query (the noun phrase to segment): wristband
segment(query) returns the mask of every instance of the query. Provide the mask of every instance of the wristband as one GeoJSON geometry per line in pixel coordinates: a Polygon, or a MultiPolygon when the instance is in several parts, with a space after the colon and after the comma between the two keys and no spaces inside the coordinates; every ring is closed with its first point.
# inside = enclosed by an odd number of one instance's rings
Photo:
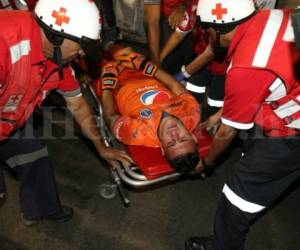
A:
{"type": "Polygon", "coordinates": [[[112,90],[116,88],[117,83],[117,79],[114,77],[106,77],[102,79],[102,90],[112,90]]]}
{"type": "Polygon", "coordinates": [[[156,72],[158,68],[158,66],[149,61],[147,61],[143,69],[141,70],[143,70],[143,74],[149,76],[153,76],[156,72]]]}
{"type": "Polygon", "coordinates": [[[117,81],[118,74],[118,70],[114,64],[109,64],[104,67],[101,78],[103,79],[101,80],[102,86],[102,90],[110,89],[112,90],[116,88],[118,80],[117,81]]]}
{"type": "Polygon", "coordinates": [[[132,63],[136,69],[140,70],[142,71],[144,75],[151,76],[153,76],[156,72],[158,68],[158,66],[154,64],[150,61],[146,60],[145,56],[141,54],[135,53],[136,52],[132,53],[131,52],[130,56],[132,59],[132,63]]]}
{"type": "Polygon", "coordinates": [[[190,78],[191,76],[186,70],[186,69],[185,65],[182,65],[181,70],[181,71],[183,74],[185,78],[190,78]]]}

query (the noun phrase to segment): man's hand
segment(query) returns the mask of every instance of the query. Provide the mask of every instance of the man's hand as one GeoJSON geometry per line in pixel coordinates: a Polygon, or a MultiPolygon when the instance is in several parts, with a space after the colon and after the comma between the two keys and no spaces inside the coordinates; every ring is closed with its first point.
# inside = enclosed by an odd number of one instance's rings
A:
{"type": "Polygon", "coordinates": [[[202,163],[202,159],[201,159],[195,168],[190,174],[194,175],[200,173],[202,173],[204,171],[204,167],[202,163]]]}
{"type": "Polygon", "coordinates": [[[143,71],[143,74],[149,76],[153,76],[157,70],[158,69],[157,65],[154,64],[146,59],[144,55],[139,53],[133,52],[127,56],[123,56],[121,65],[125,67],[137,70],[139,70],[143,71]]]}
{"type": "Polygon", "coordinates": [[[129,166],[135,163],[134,162],[132,158],[123,150],[116,149],[111,147],[104,147],[106,148],[102,148],[100,152],[101,157],[108,161],[108,162],[113,161],[120,161],[123,165],[128,166],[129,166]]]}
{"type": "Polygon", "coordinates": [[[187,79],[191,77],[191,76],[187,71],[185,66],[184,64],[181,68],[181,71],[180,71],[174,75],[174,78],[179,82],[180,82],[187,79]]]}
{"type": "Polygon", "coordinates": [[[201,129],[202,128],[205,128],[210,134],[214,135],[216,132],[221,122],[221,118],[222,110],[221,108],[218,112],[210,116],[207,120],[200,124],[201,129]]]}
{"type": "Polygon", "coordinates": [[[126,56],[123,56],[121,60],[122,61],[122,65],[128,68],[139,70],[141,69],[143,63],[144,64],[146,60],[146,59],[144,55],[139,53],[133,52],[126,56]]]}
{"type": "Polygon", "coordinates": [[[168,19],[169,24],[172,29],[174,29],[178,26],[179,26],[182,21],[183,21],[184,17],[185,7],[183,5],[179,5],[178,7],[173,10],[168,19]]]}
{"type": "Polygon", "coordinates": [[[208,166],[205,160],[205,158],[204,158],[202,159],[201,159],[195,168],[190,174],[193,175],[197,174],[201,174],[201,176],[203,179],[208,176],[211,176],[214,172],[214,167],[212,166],[208,166]]]}
{"type": "Polygon", "coordinates": [[[179,82],[184,81],[185,80],[185,76],[183,75],[182,71],[177,72],[175,75],[174,73],[174,78],[179,82]]]}

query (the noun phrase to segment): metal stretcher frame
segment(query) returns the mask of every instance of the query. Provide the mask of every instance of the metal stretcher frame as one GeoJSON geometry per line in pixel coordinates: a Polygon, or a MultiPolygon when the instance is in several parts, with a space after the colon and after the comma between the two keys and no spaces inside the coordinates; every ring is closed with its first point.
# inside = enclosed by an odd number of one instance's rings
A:
{"type": "MultiPolygon", "coordinates": [[[[113,161],[109,162],[114,168],[109,168],[112,178],[112,180],[118,190],[122,200],[127,207],[131,202],[126,191],[123,185],[123,182],[132,187],[139,188],[149,186],[160,183],[162,183],[168,180],[174,180],[180,177],[182,174],[175,172],[164,175],[155,179],[149,180],[140,172],[138,166],[133,166],[129,167],[125,166],[118,161],[113,161]]],[[[82,91],[85,98],[91,107],[95,116],[100,133],[103,140],[106,146],[113,147],[120,147],[120,145],[113,136],[110,132],[105,123],[103,115],[103,111],[102,106],[91,84],[87,83],[88,84],[82,83],[82,91]]]]}

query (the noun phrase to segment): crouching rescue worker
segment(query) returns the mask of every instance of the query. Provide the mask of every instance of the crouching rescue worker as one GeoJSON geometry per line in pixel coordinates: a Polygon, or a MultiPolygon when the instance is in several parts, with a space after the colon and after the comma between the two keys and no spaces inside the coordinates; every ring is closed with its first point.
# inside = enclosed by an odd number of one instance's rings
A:
{"type": "Polygon", "coordinates": [[[216,163],[219,156],[225,151],[239,130],[249,131],[244,154],[233,168],[224,185],[215,218],[215,235],[211,237],[191,237],[185,243],[185,250],[209,250],[214,249],[239,250],[244,249],[247,233],[251,224],[292,184],[299,178],[300,174],[300,110],[300,90],[299,83],[295,78],[293,69],[294,65],[294,58],[297,54],[293,42],[293,34],[290,19],[291,10],[264,10],[256,11],[252,0],[199,0],[197,12],[200,17],[201,27],[205,26],[209,29],[216,46],[229,47],[228,57],[231,61],[226,77],[224,106],[220,126],[215,135],[209,152],[205,159],[201,159],[199,170],[204,166],[213,167],[216,163]]]}
{"type": "MultiPolygon", "coordinates": [[[[46,95],[52,90],[56,90],[64,96],[67,106],[87,136],[91,139],[100,155],[107,160],[131,161],[130,157],[123,151],[107,148],[102,142],[89,108],[81,94],[79,86],[74,77],[68,62],[77,56],[85,53],[93,56],[99,51],[100,31],[101,27],[99,11],[93,1],[81,0],[74,1],[70,0],[40,0],[37,4],[33,13],[26,11],[20,11],[0,10],[0,145],[0,159],[6,163],[18,176],[20,183],[20,206],[25,225],[30,225],[42,219],[46,219],[58,222],[63,222],[72,218],[73,210],[66,206],[61,206],[58,196],[57,190],[47,149],[45,145],[35,138],[28,139],[20,137],[25,123],[31,115],[36,106],[40,106],[46,95]]],[[[1,184],[1,197],[5,191],[3,181],[1,177],[1,184]]]]}

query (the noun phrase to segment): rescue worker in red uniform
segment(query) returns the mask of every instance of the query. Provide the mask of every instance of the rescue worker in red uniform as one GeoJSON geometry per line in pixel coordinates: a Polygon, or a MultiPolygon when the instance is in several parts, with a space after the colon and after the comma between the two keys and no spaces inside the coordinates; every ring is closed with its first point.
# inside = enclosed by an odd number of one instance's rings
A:
{"type": "MultiPolygon", "coordinates": [[[[61,205],[58,196],[51,165],[46,146],[35,138],[22,138],[25,123],[30,117],[36,106],[40,106],[42,101],[51,90],[56,90],[64,96],[67,106],[87,136],[91,139],[100,155],[107,160],[131,161],[130,157],[123,151],[107,148],[102,141],[89,108],[80,91],[79,85],[74,77],[68,62],[79,55],[97,53],[99,46],[101,25],[99,12],[94,2],[86,0],[78,0],[75,5],[72,0],[40,0],[37,4],[33,13],[25,11],[0,10],[0,17],[0,148],[0,158],[17,174],[20,181],[20,206],[25,225],[30,225],[44,218],[58,222],[62,222],[71,219],[73,212],[71,208],[61,205]]],[[[3,179],[0,179],[0,193],[5,193],[3,179]]]]}
{"type": "Polygon", "coordinates": [[[293,70],[294,62],[294,57],[297,53],[294,47],[292,28],[290,24],[290,10],[262,10],[256,11],[252,0],[199,0],[197,13],[200,17],[201,25],[209,28],[212,38],[219,47],[229,47],[228,57],[231,62],[226,77],[224,105],[221,120],[221,124],[215,135],[211,148],[205,159],[201,159],[198,170],[213,167],[216,163],[218,158],[228,147],[239,130],[245,130],[249,133],[245,145],[244,154],[234,166],[224,185],[215,218],[214,235],[209,237],[192,237],[185,241],[185,249],[199,249],[203,250],[214,249],[238,250],[244,249],[247,233],[252,222],[276,200],[292,184],[300,177],[300,135],[299,131],[300,127],[299,83],[295,78],[293,70]]]}

